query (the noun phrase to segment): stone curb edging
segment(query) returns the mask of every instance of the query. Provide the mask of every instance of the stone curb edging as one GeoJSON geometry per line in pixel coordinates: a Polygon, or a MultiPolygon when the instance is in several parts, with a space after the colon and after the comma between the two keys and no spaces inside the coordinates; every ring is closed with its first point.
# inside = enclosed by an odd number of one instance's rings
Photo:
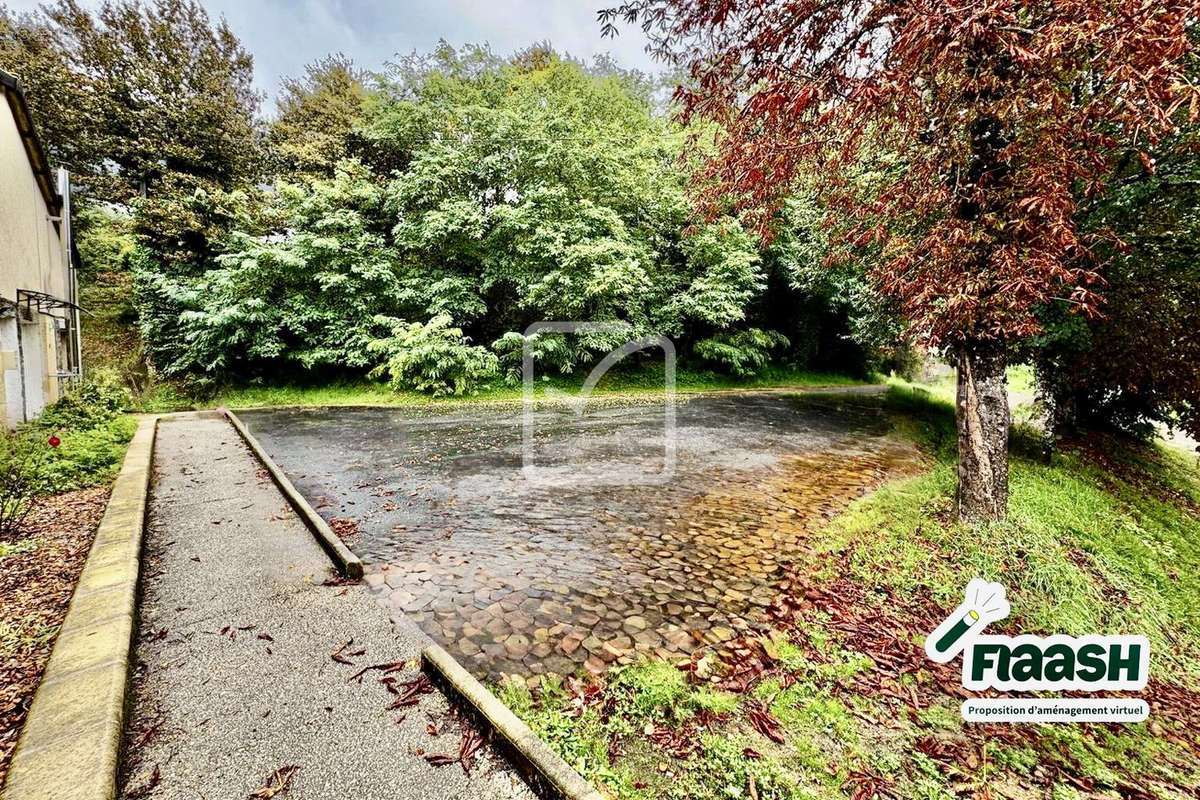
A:
{"type": "Polygon", "coordinates": [[[158,417],[142,417],[130,444],[23,728],[11,765],[2,800],[112,800],[116,795],[141,559],[141,550],[158,417]]]}
{"type": "Polygon", "coordinates": [[[280,468],[266,452],[259,441],[248,430],[234,412],[227,409],[218,409],[232,425],[267,471],[288,502],[309,528],[343,575],[354,580],[363,577],[363,562],[337,536],[325,521],[302,496],[280,468]]]}
{"type": "Polygon", "coordinates": [[[423,666],[440,686],[469,707],[473,714],[498,734],[501,740],[495,742],[513,761],[536,791],[544,796],[567,800],[605,800],[603,796],[539,737],[490,691],[469,673],[457,660],[438,645],[430,645],[422,651],[423,666]]]}

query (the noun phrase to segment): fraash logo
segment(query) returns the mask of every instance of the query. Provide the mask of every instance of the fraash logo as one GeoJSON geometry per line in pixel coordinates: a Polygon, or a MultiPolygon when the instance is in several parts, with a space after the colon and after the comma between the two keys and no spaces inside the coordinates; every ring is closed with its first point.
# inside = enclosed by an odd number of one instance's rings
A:
{"type": "MultiPolygon", "coordinates": [[[[1137,691],[1146,687],[1149,665],[1149,641],[1144,635],[1080,636],[1053,635],[1045,638],[1031,635],[1011,636],[982,634],[984,627],[1008,616],[1010,609],[1003,585],[976,578],[968,583],[963,602],[926,638],[925,649],[929,659],[946,664],[962,652],[962,686],[972,690],[995,689],[1005,691],[1066,690],[1114,690],[1137,691]]],[[[973,698],[963,702],[962,715],[966,721],[1004,722],[1105,721],[1143,721],[1149,713],[1145,700],[1120,698],[1027,698],[1017,699],[973,698]]]]}

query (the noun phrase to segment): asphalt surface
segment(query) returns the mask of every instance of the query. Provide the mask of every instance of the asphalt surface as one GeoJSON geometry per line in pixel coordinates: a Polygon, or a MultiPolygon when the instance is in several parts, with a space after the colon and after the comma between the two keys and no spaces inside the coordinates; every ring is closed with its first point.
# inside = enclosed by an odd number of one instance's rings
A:
{"type": "Polygon", "coordinates": [[[510,765],[486,746],[477,753],[469,774],[458,764],[434,767],[423,756],[434,753],[458,754],[463,730],[440,693],[422,694],[418,706],[386,710],[394,698],[375,670],[358,682],[349,679],[362,667],[407,661],[407,667],[392,674],[397,686],[418,676],[415,667],[427,637],[402,615],[393,620],[363,585],[340,585],[325,555],[228,424],[220,419],[163,419],[159,429],[144,558],[132,712],[127,732],[122,794],[124,798],[245,798],[269,785],[277,769],[297,767],[281,798],[422,798],[533,798],[510,765]],[[354,665],[339,663],[331,657],[339,649],[354,665]]]}

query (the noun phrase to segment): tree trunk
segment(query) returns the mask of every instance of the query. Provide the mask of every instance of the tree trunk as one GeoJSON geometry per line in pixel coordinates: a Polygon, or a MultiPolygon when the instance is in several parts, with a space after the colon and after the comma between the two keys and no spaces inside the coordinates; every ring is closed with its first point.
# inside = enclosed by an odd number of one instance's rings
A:
{"type": "Polygon", "coordinates": [[[956,348],[957,384],[957,401],[956,416],[958,451],[958,484],[956,496],[956,513],[961,522],[970,523],[1003,521],[1006,517],[1008,494],[1008,443],[1010,420],[1005,372],[1006,358],[1002,348],[969,340],[956,348]]]}

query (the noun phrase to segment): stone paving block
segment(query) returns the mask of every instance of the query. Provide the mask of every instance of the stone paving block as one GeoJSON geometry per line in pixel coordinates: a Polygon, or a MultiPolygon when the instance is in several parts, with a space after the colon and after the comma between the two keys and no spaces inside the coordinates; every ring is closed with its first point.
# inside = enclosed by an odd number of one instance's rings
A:
{"type": "MultiPolygon", "coordinates": [[[[373,556],[391,564],[388,575],[404,575],[414,599],[400,607],[413,612],[434,607],[439,614],[413,613],[417,623],[455,654],[458,642],[475,641],[470,659],[494,679],[500,669],[531,674],[577,668],[582,661],[631,659],[633,653],[678,655],[721,646],[735,636],[769,627],[767,610],[792,557],[801,557],[809,531],[882,479],[920,465],[911,445],[887,437],[871,414],[856,420],[851,411],[831,423],[826,413],[815,428],[788,398],[748,397],[691,401],[678,420],[682,443],[676,480],[666,485],[629,484],[538,488],[506,467],[452,468],[446,454],[492,466],[500,448],[521,446],[504,428],[482,442],[474,411],[423,429],[419,423],[406,427],[407,471],[391,483],[409,501],[402,520],[381,514],[365,524],[385,531],[398,523],[404,531],[400,549],[376,541],[373,556]],[[531,638],[523,656],[502,644],[516,632],[531,638]],[[689,450],[690,425],[699,425],[702,448],[689,450]],[[488,634],[476,641],[447,615],[488,634]],[[747,466],[731,467],[730,455],[741,453],[747,466]]],[[[373,442],[350,431],[351,441],[327,442],[317,434],[300,434],[300,439],[336,451],[354,448],[354,461],[385,475],[395,462],[394,452],[371,453],[373,442]]],[[[631,448],[633,440],[620,438],[624,420],[614,413],[614,428],[582,446],[588,458],[579,469],[597,469],[615,452],[631,448]]],[[[345,498],[340,514],[350,515],[370,489],[339,485],[336,471],[310,484],[307,490],[345,498]]],[[[267,443],[282,464],[295,451],[310,457],[319,447],[295,448],[292,430],[277,427],[267,443]]],[[[405,597],[393,595],[393,608],[405,597]]]]}

